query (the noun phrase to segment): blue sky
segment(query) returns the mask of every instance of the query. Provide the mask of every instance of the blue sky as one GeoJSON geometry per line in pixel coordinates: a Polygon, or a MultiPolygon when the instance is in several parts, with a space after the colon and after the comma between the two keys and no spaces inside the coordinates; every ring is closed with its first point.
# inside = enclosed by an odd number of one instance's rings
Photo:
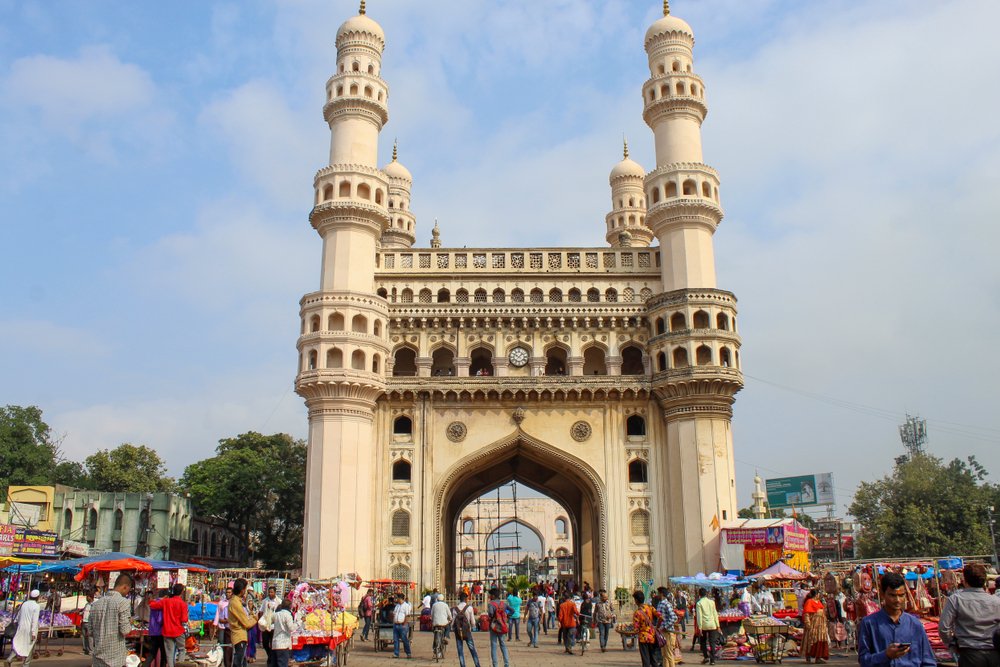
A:
{"type": "MultiPolygon", "coordinates": [[[[320,243],[307,222],[312,176],[328,152],[328,133],[321,116],[325,80],[333,70],[335,31],[357,4],[330,0],[143,3],[0,0],[0,328],[0,402],[40,405],[73,458],[129,440],[157,447],[174,473],[210,452],[218,439],[251,429],[305,435],[305,411],[293,390],[298,298],[318,285],[320,243]]],[[[721,171],[726,218],[716,237],[719,283],[739,296],[747,387],[738,399],[734,423],[740,491],[747,500],[755,466],[765,475],[833,471],[842,500],[859,481],[885,472],[899,449],[896,427],[907,410],[930,418],[931,450],[945,456],[972,454],[994,466],[1000,431],[994,384],[1000,367],[994,341],[1000,323],[997,213],[1000,206],[1000,87],[996,86],[1000,5],[990,0],[848,2],[829,0],[675,0],[671,5],[697,32],[696,69],[706,81],[710,113],[704,128],[705,160],[721,171]]],[[[641,120],[640,86],[648,75],[641,35],[659,12],[659,2],[565,0],[488,2],[371,0],[368,12],[388,34],[383,74],[390,86],[390,119],[379,150],[387,162],[394,136],[414,180],[413,204],[421,246],[438,218],[446,246],[603,245],[603,219],[610,203],[606,174],[619,158],[622,132],[629,136],[633,159],[652,169],[652,136],[641,120]]]]}

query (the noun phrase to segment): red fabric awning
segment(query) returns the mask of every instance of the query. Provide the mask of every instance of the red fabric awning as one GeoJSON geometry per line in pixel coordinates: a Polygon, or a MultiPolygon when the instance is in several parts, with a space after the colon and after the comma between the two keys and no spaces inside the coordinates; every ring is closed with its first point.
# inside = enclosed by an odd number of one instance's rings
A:
{"type": "Polygon", "coordinates": [[[81,571],[73,577],[78,581],[82,581],[89,574],[94,571],[101,572],[124,571],[151,572],[154,570],[153,566],[147,561],[137,558],[124,558],[88,563],[82,566],[81,571]]]}

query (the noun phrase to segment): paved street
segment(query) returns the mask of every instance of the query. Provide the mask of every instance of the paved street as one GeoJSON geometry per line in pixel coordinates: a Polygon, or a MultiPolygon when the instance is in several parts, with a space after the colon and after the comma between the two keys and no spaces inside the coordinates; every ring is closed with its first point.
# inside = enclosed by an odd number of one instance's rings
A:
{"type": "MultiPolygon", "coordinates": [[[[543,635],[538,649],[527,648],[526,642],[512,642],[510,648],[512,667],[550,667],[571,665],[636,666],[641,665],[638,652],[622,652],[620,641],[614,643],[615,648],[603,654],[598,649],[589,651],[582,657],[577,653],[569,657],[562,652],[562,647],[555,644],[555,634],[551,633],[547,636],[543,635]]],[[[63,656],[37,659],[30,663],[35,667],[57,663],[59,667],[87,667],[90,663],[89,658],[83,656],[79,639],[69,639],[66,643],[66,651],[63,656]]],[[[374,653],[371,643],[357,642],[348,662],[349,667],[365,667],[394,664],[390,653],[374,653]]],[[[412,646],[414,655],[413,661],[401,660],[399,664],[428,665],[435,664],[430,658],[431,633],[416,633],[412,646]]],[[[488,636],[482,633],[476,633],[476,644],[479,651],[482,667],[490,667],[488,636]]],[[[831,656],[830,664],[845,666],[858,664],[854,655],[838,653],[831,656]]],[[[685,664],[701,667],[701,654],[685,652],[685,664]]],[[[444,665],[459,665],[453,645],[449,645],[444,665]]],[[[737,662],[723,660],[722,665],[730,664],[756,665],[751,659],[737,662]]],[[[263,651],[259,650],[255,667],[264,667],[263,651]]],[[[785,661],[795,665],[805,665],[804,661],[796,657],[785,661]]],[[[467,666],[474,666],[467,654],[467,666]]],[[[615,633],[611,638],[617,641],[619,636],[615,633]]]]}

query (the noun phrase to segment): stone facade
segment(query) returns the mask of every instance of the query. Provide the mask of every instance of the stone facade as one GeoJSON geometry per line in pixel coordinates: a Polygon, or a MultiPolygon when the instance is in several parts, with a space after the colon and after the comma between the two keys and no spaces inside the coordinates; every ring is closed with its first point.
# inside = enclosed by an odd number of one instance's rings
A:
{"type": "Polygon", "coordinates": [[[430,249],[414,248],[416,220],[410,206],[413,177],[394,154],[388,166],[377,167],[378,135],[388,119],[388,85],[379,77],[386,35],[363,11],[343,24],[337,34],[337,72],[328,80],[324,116],[331,129],[330,163],[315,175],[315,202],[309,220],[323,241],[320,289],[302,298],[297,388],[310,413],[303,574],[312,578],[346,573],[414,580],[431,587],[455,585],[462,509],[482,493],[514,479],[546,494],[566,509],[571,527],[574,569],[580,579],[608,589],[718,567],[718,524],[737,515],[731,424],[733,398],[742,386],[735,296],[716,287],[712,238],[722,216],[718,174],[702,162],[700,127],[707,112],[704,84],[693,71],[693,31],[666,8],[644,38],[651,75],[643,87],[643,114],[654,135],[657,165],[649,172],[626,156],[610,173],[612,209],[605,219],[608,248],[443,248],[436,227],[430,249]]]}

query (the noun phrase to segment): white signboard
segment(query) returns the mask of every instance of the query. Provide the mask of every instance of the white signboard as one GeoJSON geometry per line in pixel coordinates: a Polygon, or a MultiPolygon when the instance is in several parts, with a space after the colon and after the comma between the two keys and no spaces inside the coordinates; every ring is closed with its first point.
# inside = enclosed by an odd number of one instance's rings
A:
{"type": "Polygon", "coordinates": [[[169,587],[170,583],[170,573],[167,571],[160,571],[156,573],[157,575],[157,589],[165,589],[169,587]]]}
{"type": "Polygon", "coordinates": [[[27,527],[34,527],[38,524],[40,517],[41,507],[38,505],[16,502],[10,502],[9,519],[11,524],[27,527]]]}
{"type": "Polygon", "coordinates": [[[177,583],[187,586],[188,569],[179,569],[177,575],[177,583]]]}

